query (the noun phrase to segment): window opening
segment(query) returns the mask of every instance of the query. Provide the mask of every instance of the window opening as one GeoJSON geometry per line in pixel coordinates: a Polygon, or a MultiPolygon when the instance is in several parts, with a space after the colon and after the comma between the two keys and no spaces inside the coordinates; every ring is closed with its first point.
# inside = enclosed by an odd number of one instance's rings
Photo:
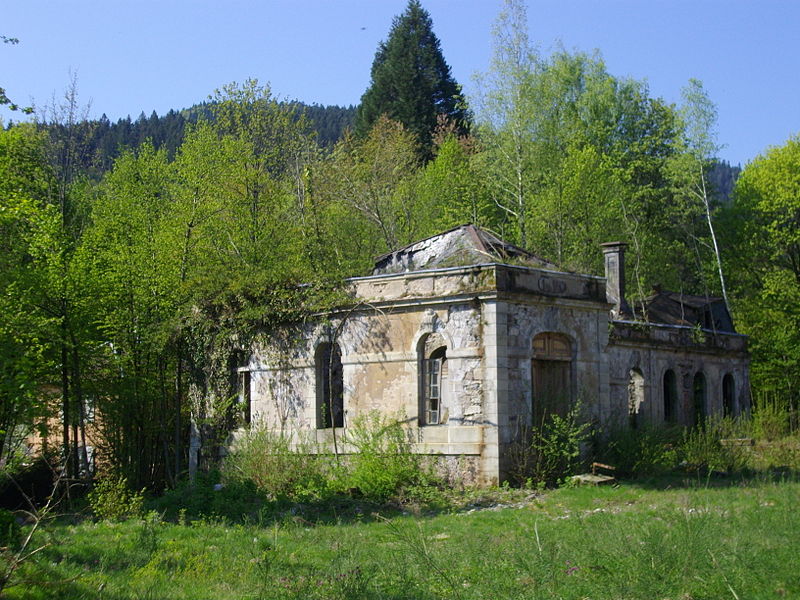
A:
{"type": "Polygon", "coordinates": [[[677,420],[677,385],[675,373],[670,369],[665,372],[663,382],[663,400],[664,418],[665,422],[672,423],[677,420]]]}
{"type": "Polygon", "coordinates": [[[420,376],[419,385],[419,425],[436,425],[443,424],[448,421],[447,398],[447,386],[448,372],[447,349],[444,339],[440,334],[432,333],[424,337],[420,342],[418,348],[419,372],[420,376]]]}
{"type": "Polygon", "coordinates": [[[694,424],[700,426],[704,423],[706,416],[706,383],[704,374],[701,372],[697,372],[694,377],[693,382],[693,398],[694,420],[694,424]]]}
{"type": "Polygon", "coordinates": [[[433,425],[442,423],[442,394],[444,383],[446,380],[446,348],[442,347],[434,351],[429,358],[423,360],[424,404],[424,424],[433,425]]]}
{"type": "Polygon", "coordinates": [[[338,344],[323,343],[319,346],[316,357],[317,389],[317,427],[322,429],[344,426],[343,392],[343,372],[341,360],[341,352],[338,344]]]}

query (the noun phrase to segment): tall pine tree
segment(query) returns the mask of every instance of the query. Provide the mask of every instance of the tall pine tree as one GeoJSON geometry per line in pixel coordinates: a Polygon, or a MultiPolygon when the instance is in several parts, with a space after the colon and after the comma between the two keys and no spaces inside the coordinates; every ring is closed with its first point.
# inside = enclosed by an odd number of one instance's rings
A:
{"type": "Polygon", "coordinates": [[[432,21],[428,12],[424,10],[418,0],[410,0],[404,14],[395,18],[387,41],[380,44],[371,69],[371,85],[363,95],[357,113],[355,127],[357,134],[365,135],[383,114],[403,124],[416,138],[421,156],[428,159],[431,155],[431,144],[432,134],[441,115],[454,121],[459,129],[466,129],[468,117],[460,86],[456,83],[442,54],[439,40],[432,30],[432,21]]]}

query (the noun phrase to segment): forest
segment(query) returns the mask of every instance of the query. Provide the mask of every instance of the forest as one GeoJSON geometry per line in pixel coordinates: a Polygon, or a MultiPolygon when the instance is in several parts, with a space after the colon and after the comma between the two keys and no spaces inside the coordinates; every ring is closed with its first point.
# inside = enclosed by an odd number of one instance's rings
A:
{"type": "Polygon", "coordinates": [[[465,97],[451,74],[427,13],[416,0],[411,0],[376,53],[370,86],[357,108],[310,106],[277,98],[269,87],[254,80],[224,85],[191,109],[118,121],[87,119],[73,83],[62,104],[28,122],[16,122],[0,132],[0,465],[22,460],[24,440],[35,431],[46,451],[62,457],[75,480],[87,474],[87,429],[95,430],[94,453],[117,467],[134,489],[174,487],[186,470],[190,425],[202,422],[200,397],[210,390],[231,390],[231,371],[254,332],[347,302],[339,292],[343,278],[366,274],[376,256],[463,223],[477,224],[565,269],[602,275],[600,243],[615,240],[629,242],[631,300],[648,296],[654,283],[677,291],[725,298],[739,332],[750,336],[753,395],[797,409],[800,395],[800,138],[794,137],[738,170],[718,161],[715,106],[698,80],[688,81],[677,106],[651,95],[646,83],[609,74],[600,54],[561,50],[542,55],[528,36],[524,4],[509,1],[495,24],[493,56],[474,97],[465,97]]]}

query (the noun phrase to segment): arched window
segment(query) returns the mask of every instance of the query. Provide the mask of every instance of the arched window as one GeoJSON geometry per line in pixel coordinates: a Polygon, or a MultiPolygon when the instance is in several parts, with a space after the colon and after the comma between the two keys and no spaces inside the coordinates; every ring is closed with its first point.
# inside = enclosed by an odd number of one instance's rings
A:
{"type": "Polygon", "coordinates": [[[728,373],[723,377],[722,386],[723,414],[725,416],[735,416],[735,381],[732,374],[728,373]]]}
{"type": "Polygon", "coordinates": [[[343,374],[341,358],[341,351],[338,344],[323,343],[318,346],[315,357],[316,378],[317,416],[317,428],[344,427],[343,388],[343,374]]]}
{"type": "Polygon", "coordinates": [[[700,371],[695,374],[693,381],[693,401],[694,423],[696,425],[701,425],[704,423],[707,412],[706,411],[706,382],[704,374],[700,371]]]}
{"type": "Polygon", "coordinates": [[[672,423],[676,422],[677,418],[677,383],[675,373],[670,369],[665,372],[663,380],[663,402],[664,418],[665,422],[672,423]]]}
{"type": "Polygon", "coordinates": [[[631,428],[637,428],[640,422],[640,413],[642,405],[644,402],[644,378],[640,370],[633,368],[630,372],[628,387],[628,400],[629,422],[631,428]]]}
{"type": "Polygon", "coordinates": [[[550,332],[536,334],[533,341],[532,380],[532,409],[533,425],[538,427],[542,425],[550,414],[565,416],[571,406],[571,377],[572,355],[570,340],[562,334],[550,332]]]}
{"type": "Polygon", "coordinates": [[[448,413],[445,401],[447,393],[448,368],[447,363],[447,349],[445,341],[441,335],[432,332],[420,340],[418,348],[418,360],[420,377],[419,386],[419,425],[436,425],[446,423],[448,419],[448,413]]]}

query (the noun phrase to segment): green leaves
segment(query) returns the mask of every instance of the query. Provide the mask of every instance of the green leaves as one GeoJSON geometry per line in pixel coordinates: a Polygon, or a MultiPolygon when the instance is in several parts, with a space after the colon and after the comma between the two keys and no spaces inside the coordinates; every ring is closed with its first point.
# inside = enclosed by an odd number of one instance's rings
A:
{"type": "Polygon", "coordinates": [[[740,299],[737,312],[742,331],[751,335],[751,346],[754,357],[752,379],[759,388],[779,392],[796,404],[799,400],[800,378],[800,252],[800,138],[794,137],[781,146],[771,149],[745,167],[736,185],[733,206],[726,211],[727,222],[731,230],[733,247],[728,259],[740,299]]]}

